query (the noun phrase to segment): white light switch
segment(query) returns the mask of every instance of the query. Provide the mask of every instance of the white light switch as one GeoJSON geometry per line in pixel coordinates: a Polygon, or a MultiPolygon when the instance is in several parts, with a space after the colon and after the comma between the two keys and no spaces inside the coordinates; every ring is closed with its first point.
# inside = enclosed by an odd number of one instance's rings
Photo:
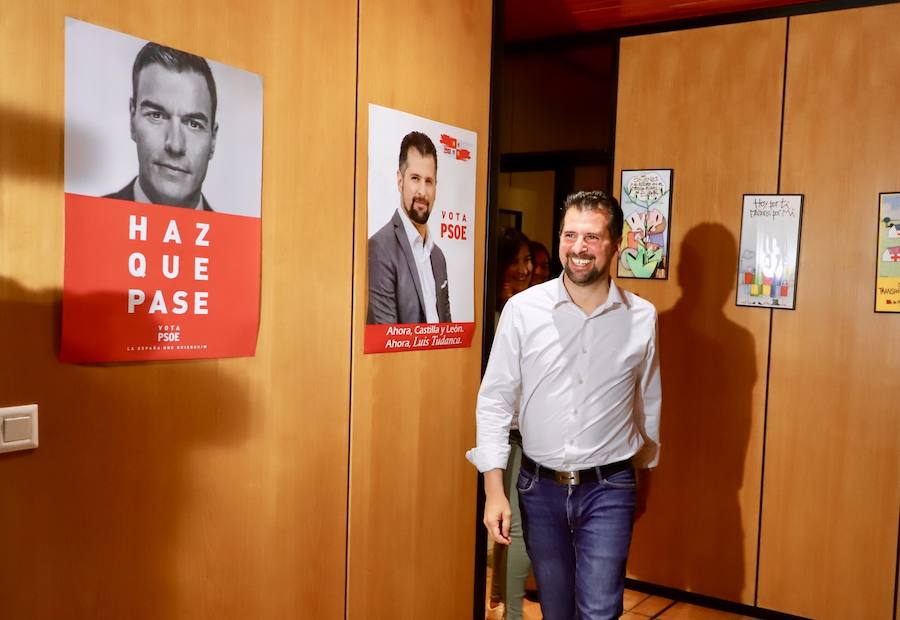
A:
{"type": "Polygon", "coordinates": [[[34,448],[38,447],[38,405],[29,405],[0,408],[0,453],[34,448]]]}
{"type": "Polygon", "coordinates": [[[8,417],[3,420],[3,441],[7,443],[30,439],[32,426],[30,417],[26,416],[20,417],[8,417]]]}

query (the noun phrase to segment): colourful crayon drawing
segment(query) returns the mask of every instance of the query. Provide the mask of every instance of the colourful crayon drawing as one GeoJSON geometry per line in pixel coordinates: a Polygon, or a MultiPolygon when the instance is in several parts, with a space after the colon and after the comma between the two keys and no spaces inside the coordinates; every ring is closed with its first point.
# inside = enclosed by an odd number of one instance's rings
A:
{"type": "Polygon", "coordinates": [[[737,305],[793,309],[795,304],[800,225],[802,208],[802,195],[745,195],[744,199],[739,270],[737,288],[737,305]]]}
{"type": "Polygon", "coordinates": [[[879,216],[878,227],[876,292],[875,310],[881,312],[900,312],[900,193],[880,194],[879,216]]]}
{"type": "Polygon", "coordinates": [[[672,170],[662,169],[658,170],[622,170],[622,207],[625,219],[617,273],[618,277],[652,279],[667,279],[672,170]]]}

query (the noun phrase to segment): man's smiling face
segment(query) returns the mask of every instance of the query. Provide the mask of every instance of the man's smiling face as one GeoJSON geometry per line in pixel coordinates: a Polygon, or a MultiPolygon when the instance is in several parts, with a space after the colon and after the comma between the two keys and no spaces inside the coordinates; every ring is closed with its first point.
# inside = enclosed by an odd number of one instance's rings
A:
{"type": "Polygon", "coordinates": [[[603,211],[597,210],[582,211],[577,208],[569,208],[565,214],[560,237],[559,258],[564,268],[567,279],[574,284],[584,286],[609,277],[611,263],[617,254],[618,240],[612,239],[609,230],[609,218],[603,211]]]}
{"type": "Polygon", "coordinates": [[[398,189],[401,195],[401,206],[413,222],[422,225],[426,224],[432,210],[436,192],[436,159],[431,155],[423,155],[414,147],[410,147],[407,154],[407,160],[404,168],[397,172],[398,189]]]}

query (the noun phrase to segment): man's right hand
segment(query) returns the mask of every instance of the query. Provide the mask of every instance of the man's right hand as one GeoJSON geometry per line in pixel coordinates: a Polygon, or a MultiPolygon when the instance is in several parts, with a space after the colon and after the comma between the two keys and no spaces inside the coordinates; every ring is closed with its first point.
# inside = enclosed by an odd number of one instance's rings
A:
{"type": "Polygon", "coordinates": [[[486,497],[483,522],[487,529],[489,534],[494,541],[501,544],[510,545],[509,533],[511,518],[511,512],[510,505],[503,488],[503,469],[495,469],[484,473],[485,493],[486,497]]]}

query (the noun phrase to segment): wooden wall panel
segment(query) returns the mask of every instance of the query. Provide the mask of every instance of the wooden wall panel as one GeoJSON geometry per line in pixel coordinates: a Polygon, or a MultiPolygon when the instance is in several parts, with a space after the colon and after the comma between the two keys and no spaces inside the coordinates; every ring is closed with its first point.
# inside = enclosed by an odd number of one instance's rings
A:
{"type": "Polygon", "coordinates": [[[664,403],[661,433],[661,464],[653,474],[647,511],[637,522],[628,573],[637,579],[752,605],[754,593],[769,311],[734,307],[742,193],[776,191],[786,20],[764,21],[622,39],[620,56],[615,175],[617,187],[622,169],[674,168],[674,186],[670,241],[672,266],[668,281],[618,280],[621,285],[654,302],[660,314],[660,342],[664,403]]]}
{"type": "Polygon", "coordinates": [[[900,44],[893,27],[900,22],[900,4],[791,18],[787,80],[788,87],[783,154],[782,190],[805,194],[796,312],[776,313],[773,329],[759,595],[761,605],[815,618],[889,618],[893,611],[900,490],[900,418],[897,407],[897,379],[900,375],[900,316],[873,313],[877,203],[879,191],[900,191],[900,124],[896,115],[897,85],[900,81],[900,44]]]}
{"type": "Polygon", "coordinates": [[[157,1],[60,0],[36,3],[4,2],[0,26],[0,300],[0,405],[39,402],[41,447],[33,452],[0,455],[0,581],[4,584],[1,616],[9,618],[190,618],[341,618],[344,610],[350,350],[356,43],[356,1],[247,3],[237,0],[157,1]],[[63,107],[64,19],[67,15],[195,52],[263,75],[265,88],[265,118],[261,324],[257,357],[231,360],[96,366],[62,365],[55,360],[63,251],[63,107]]]}
{"type": "Polygon", "coordinates": [[[492,6],[488,0],[441,3],[428,0],[361,0],[360,25],[354,300],[348,610],[349,618],[465,618],[470,616],[473,581],[476,472],[464,457],[465,450],[474,445],[474,403],[480,376],[484,223],[487,170],[492,6]],[[366,277],[368,103],[372,102],[445,122],[478,132],[475,244],[476,335],[470,349],[363,355],[366,277]]]}

